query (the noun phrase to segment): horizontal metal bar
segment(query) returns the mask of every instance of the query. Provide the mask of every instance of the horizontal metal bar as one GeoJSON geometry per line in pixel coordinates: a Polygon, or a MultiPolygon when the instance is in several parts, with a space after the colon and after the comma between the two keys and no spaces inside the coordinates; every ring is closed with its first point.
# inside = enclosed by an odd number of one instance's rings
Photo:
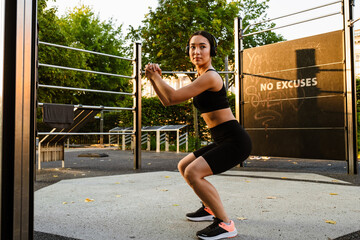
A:
{"type": "MultiPolygon", "coordinates": [[[[306,128],[269,128],[271,127],[267,128],[266,129],[266,130],[344,130],[347,128],[343,127],[322,127],[306,128]]],[[[263,131],[265,130],[265,128],[246,128],[245,126],[245,130],[256,130],[263,131]]]]}
{"type": "Polygon", "coordinates": [[[131,96],[135,95],[134,93],[118,92],[102,90],[89,89],[79,88],[67,87],[51,85],[46,85],[40,84],[37,86],[47,88],[62,89],[66,90],[83,91],[88,92],[105,93],[109,94],[126,95],[131,95],[131,96]]]}
{"type": "Polygon", "coordinates": [[[82,49],[71,47],[66,46],[57,44],[50,43],[39,41],[39,45],[40,44],[51,46],[57,47],[64,48],[77,51],[89,53],[105,56],[110,57],[121,59],[123,60],[134,61],[134,59],[123,57],[122,57],[115,55],[107,54],[93,51],[82,49]]]}
{"type": "Polygon", "coordinates": [[[284,25],[282,26],[272,28],[263,30],[261,31],[256,32],[243,35],[243,37],[255,35],[261,33],[270,31],[278,29],[295,25],[307,22],[312,21],[323,18],[328,17],[335,15],[341,14],[341,12],[336,12],[334,13],[333,13],[321,16],[314,18],[309,19],[298,22],[293,23],[284,25]]]}
{"type": "Polygon", "coordinates": [[[181,135],[178,137],[181,138],[187,135],[187,133],[185,133],[181,135]]]}
{"type": "Polygon", "coordinates": [[[171,129],[160,129],[156,130],[150,129],[142,129],[143,132],[155,132],[159,131],[163,132],[172,131],[178,131],[174,129],[173,130],[171,129]]]}
{"type": "Polygon", "coordinates": [[[269,19],[259,22],[251,24],[248,25],[243,31],[243,33],[245,33],[247,29],[251,26],[253,26],[264,23],[276,20],[287,17],[295,15],[306,12],[314,10],[328,6],[343,2],[341,1],[343,0],[339,0],[337,1],[322,5],[308,9],[303,10],[298,12],[296,12],[289,14],[277,17],[270,19],[269,19]]]}
{"type": "Polygon", "coordinates": [[[134,79],[134,77],[130,76],[116,74],[101,72],[89,70],[74,68],[66,67],[62,66],[54,65],[39,63],[39,66],[54,68],[56,68],[60,69],[76,71],[90,73],[104,75],[118,77],[123,78],[134,79]]]}
{"type": "Polygon", "coordinates": [[[179,145],[180,146],[186,143],[186,141],[182,142],[180,142],[179,145]]]}
{"type": "Polygon", "coordinates": [[[350,27],[352,27],[356,22],[360,20],[360,18],[359,18],[355,20],[352,20],[349,24],[350,27]]]}
{"type": "Polygon", "coordinates": [[[74,132],[39,132],[36,134],[41,135],[125,135],[125,133],[116,133],[100,132],[90,132],[86,133],[74,132]]]}
{"type": "MultiPolygon", "coordinates": [[[[98,106],[81,105],[74,105],[74,108],[80,108],[93,109],[110,110],[135,110],[134,108],[118,107],[114,107],[98,106]]],[[[38,103],[38,106],[42,107],[44,103],[38,103]]]]}
{"type": "MultiPolygon", "coordinates": [[[[163,74],[197,74],[197,72],[191,71],[192,72],[188,71],[162,71],[163,74]]],[[[233,74],[236,72],[232,71],[218,71],[219,74],[233,74]]],[[[145,73],[145,71],[142,72],[145,73]]]]}

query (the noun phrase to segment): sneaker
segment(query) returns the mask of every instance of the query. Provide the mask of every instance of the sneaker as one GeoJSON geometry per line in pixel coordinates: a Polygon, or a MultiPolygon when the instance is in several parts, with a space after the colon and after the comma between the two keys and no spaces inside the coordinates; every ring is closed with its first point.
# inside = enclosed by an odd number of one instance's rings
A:
{"type": "Polygon", "coordinates": [[[206,240],[215,240],[219,239],[235,237],[238,233],[236,229],[233,221],[230,221],[230,225],[225,224],[223,221],[217,218],[214,218],[214,222],[203,230],[197,232],[196,234],[198,238],[206,240]]]}
{"type": "Polygon", "coordinates": [[[187,213],[186,216],[188,220],[193,221],[198,221],[196,222],[203,221],[212,221],[214,220],[214,216],[213,213],[210,208],[206,207],[202,204],[202,207],[200,208],[196,211],[192,213],[187,213]]]}

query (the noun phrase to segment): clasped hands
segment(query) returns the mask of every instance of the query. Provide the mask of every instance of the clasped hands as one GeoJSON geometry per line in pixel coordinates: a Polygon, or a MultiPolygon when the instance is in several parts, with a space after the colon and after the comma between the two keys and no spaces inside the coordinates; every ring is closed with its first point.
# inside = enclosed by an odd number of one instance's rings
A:
{"type": "Polygon", "coordinates": [[[155,76],[158,74],[160,77],[162,73],[162,71],[159,66],[158,64],[154,63],[148,63],[145,67],[145,75],[148,79],[153,80],[154,76],[155,76]]]}

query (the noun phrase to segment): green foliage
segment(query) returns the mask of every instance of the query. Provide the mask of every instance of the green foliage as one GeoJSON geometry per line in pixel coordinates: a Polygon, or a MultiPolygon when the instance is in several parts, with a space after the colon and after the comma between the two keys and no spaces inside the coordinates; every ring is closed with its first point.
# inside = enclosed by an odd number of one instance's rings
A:
{"type": "MultiPolygon", "coordinates": [[[[75,8],[68,12],[63,17],[57,17],[57,8],[51,8],[47,9],[46,0],[38,0],[39,41],[57,44],[124,57],[126,53],[125,41],[121,31],[122,26],[116,27],[112,19],[105,21],[101,21],[89,7],[83,5],[75,8]]],[[[40,63],[83,69],[101,72],[125,75],[130,76],[132,73],[132,62],[114,58],[40,44],[38,54],[40,63]]],[[[75,71],[44,67],[39,67],[39,84],[102,90],[120,92],[132,92],[132,82],[127,79],[116,77],[75,71]]],[[[46,103],[80,104],[85,105],[122,106],[127,107],[132,106],[132,101],[131,97],[120,95],[97,93],[92,93],[81,91],[63,90],[47,88],[39,88],[38,93],[38,101],[46,103]]],[[[40,120],[42,115],[40,109],[38,112],[38,130],[47,129],[40,120]]]]}
{"type": "MultiPolygon", "coordinates": [[[[152,8],[143,21],[144,26],[137,29],[131,28],[128,38],[143,41],[143,63],[152,62],[160,63],[163,70],[179,70],[181,71],[194,70],[192,65],[185,53],[185,49],[189,36],[194,32],[200,30],[205,30],[211,32],[218,40],[218,46],[217,57],[213,59],[213,63],[216,69],[220,70],[224,69],[224,57],[228,55],[230,64],[234,62],[233,50],[234,48],[234,18],[237,16],[242,16],[244,29],[251,22],[262,20],[266,17],[265,11],[268,7],[267,5],[268,0],[258,3],[257,0],[236,1],[228,2],[225,0],[160,0],[158,6],[154,11],[152,8]]],[[[259,35],[255,37],[249,37],[244,39],[244,46],[247,48],[284,40],[282,36],[272,32],[259,35]]],[[[252,28],[250,32],[256,31],[274,25],[272,24],[261,24],[252,28]]]]}
{"type": "MultiPolygon", "coordinates": [[[[126,51],[124,44],[124,38],[121,32],[121,27],[116,27],[112,19],[101,22],[89,7],[85,6],[76,7],[61,17],[56,16],[56,8],[46,9],[46,0],[40,0],[38,4],[39,40],[46,42],[115,55],[120,56],[124,56],[126,51]]],[[[39,62],[53,65],[57,65],[88,70],[125,75],[131,75],[132,71],[132,66],[130,62],[113,58],[60,48],[39,44],[39,62]]],[[[53,68],[39,67],[39,80],[40,84],[63,86],[104,90],[126,92],[131,92],[132,83],[127,79],[90,73],[86,73],[68,70],[61,70],[53,68]]],[[[125,101],[125,97],[117,95],[92,93],[86,93],[81,91],[58,90],[39,88],[38,97],[39,102],[56,103],[67,103],[89,105],[120,106],[128,104],[129,100],[125,101]]]]}

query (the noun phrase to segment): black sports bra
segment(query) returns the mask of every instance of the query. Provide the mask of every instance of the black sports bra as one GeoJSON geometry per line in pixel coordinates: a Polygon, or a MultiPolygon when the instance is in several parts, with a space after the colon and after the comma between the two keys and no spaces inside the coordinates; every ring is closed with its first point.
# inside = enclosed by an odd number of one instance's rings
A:
{"type": "MultiPolygon", "coordinates": [[[[227,95],[227,93],[224,84],[221,90],[215,92],[207,90],[196,96],[193,99],[194,106],[201,112],[199,113],[205,113],[210,112],[221,109],[228,108],[229,106],[227,95]]],[[[213,69],[208,69],[205,73],[209,71],[217,71],[213,69]]]]}

